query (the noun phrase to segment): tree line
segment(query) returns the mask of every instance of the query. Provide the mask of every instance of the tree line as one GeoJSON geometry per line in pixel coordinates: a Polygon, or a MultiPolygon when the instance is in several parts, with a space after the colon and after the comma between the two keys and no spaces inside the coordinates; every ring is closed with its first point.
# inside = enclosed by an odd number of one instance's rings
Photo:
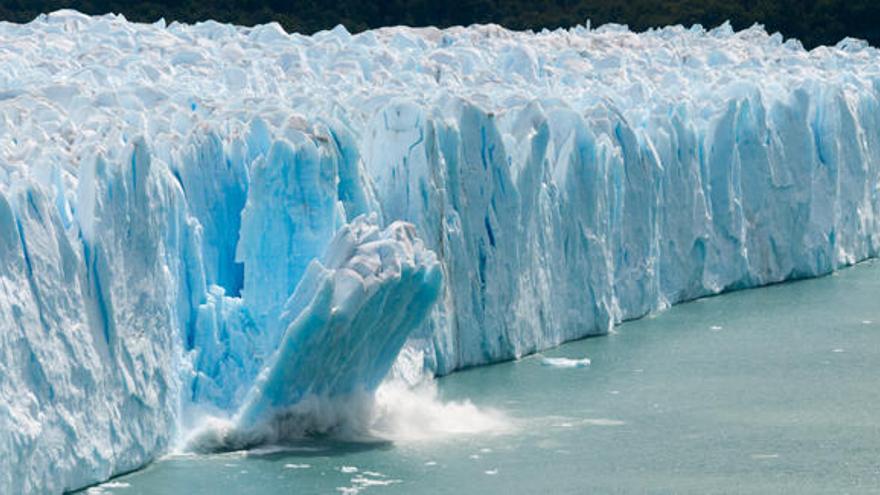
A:
{"type": "Polygon", "coordinates": [[[16,22],[28,22],[39,14],[63,8],[72,8],[88,14],[121,13],[130,21],[153,22],[161,18],[191,23],[210,19],[247,26],[277,21],[289,32],[311,33],[343,24],[351,32],[392,25],[435,26],[467,25],[475,23],[496,23],[512,29],[534,29],[568,27],[590,19],[594,27],[609,22],[625,24],[638,31],[653,27],[674,24],[715,26],[728,19],[736,30],[763,23],[770,32],[780,31],[786,38],[799,38],[807,48],[835,43],[847,36],[865,39],[875,46],[880,46],[880,1],[876,0],[488,0],[339,0],[332,2],[316,0],[0,0],[0,19],[16,22]]]}

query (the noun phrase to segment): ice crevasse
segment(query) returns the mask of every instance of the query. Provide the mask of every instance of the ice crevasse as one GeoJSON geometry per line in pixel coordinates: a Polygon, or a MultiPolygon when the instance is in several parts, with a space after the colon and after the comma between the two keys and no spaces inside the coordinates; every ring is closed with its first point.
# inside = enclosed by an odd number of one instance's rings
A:
{"type": "Polygon", "coordinates": [[[0,24],[0,493],[55,492],[80,487],[138,467],[166,451],[179,434],[182,412],[196,407],[233,414],[241,428],[251,427],[309,395],[333,396],[375,389],[392,366],[413,366],[435,374],[524,355],[571,339],[606,332],[613,324],[702,295],[823,274],[878,254],[880,239],[880,52],[855,39],[807,51],[796,41],[763,31],[672,27],[635,34],[620,26],[517,33],[496,26],[438,29],[385,28],[353,35],[341,27],[309,36],[286,33],[276,24],[247,28],[208,22],[194,25],[130,23],[120,16],[91,17],[61,10],[24,25],[0,24]]]}

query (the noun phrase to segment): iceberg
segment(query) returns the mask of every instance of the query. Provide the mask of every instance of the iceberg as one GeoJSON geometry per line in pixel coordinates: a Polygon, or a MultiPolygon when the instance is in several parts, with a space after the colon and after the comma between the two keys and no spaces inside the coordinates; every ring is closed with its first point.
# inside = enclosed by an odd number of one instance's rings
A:
{"type": "Polygon", "coordinates": [[[313,399],[372,393],[387,376],[434,375],[538,352],[568,340],[605,333],[616,324],[700,296],[824,274],[879,254],[880,236],[880,51],[856,39],[810,50],[758,26],[735,33],[727,24],[711,30],[676,26],[636,33],[617,25],[516,33],[494,25],[440,29],[395,27],[350,34],[342,26],[310,36],[285,33],[276,23],[249,28],[212,22],[136,24],[116,15],[93,17],[66,10],[40,16],[28,25],[0,23],[0,396],[0,493],[54,493],[82,487],[140,467],[177,445],[199,413],[230,418],[236,431],[251,431],[313,399]]]}

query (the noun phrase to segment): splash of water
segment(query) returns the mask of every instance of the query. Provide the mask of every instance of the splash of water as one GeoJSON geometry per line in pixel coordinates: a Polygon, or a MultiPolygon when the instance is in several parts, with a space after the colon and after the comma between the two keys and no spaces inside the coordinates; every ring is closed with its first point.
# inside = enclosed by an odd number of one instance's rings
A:
{"type": "Polygon", "coordinates": [[[310,396],[255,427],[242,428],[235,418],[226,418],[209,414],[203,415],[182,443],[182,450],[203,453],[243,450],[268,445],[287,445],[314,439],[364,443],[379,442],[405,443],[440,440],[460,435],[491,434],[504,434],[513,430],[513,422],[500,410],[478,407],[469,400],[443,402],[440,398],[436,380],[426,379],[415,385],[400,379],[392,378],[381,385],[374,394],[362,392],[339,397],[324,397],[310,396]]]}

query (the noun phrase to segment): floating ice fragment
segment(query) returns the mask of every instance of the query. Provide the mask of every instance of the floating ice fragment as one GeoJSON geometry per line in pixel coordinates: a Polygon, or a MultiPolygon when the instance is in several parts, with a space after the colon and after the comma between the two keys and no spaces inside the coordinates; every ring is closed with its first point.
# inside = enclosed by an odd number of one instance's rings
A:
{"type": "Polygon", "coordinates": [[[126,482],[116,481],[109,481],[94,487],[92,487],[84,492],[88,495],[105,495],[111,493],[106,490],[123,489],[130,488],[130,484],[126,482]]]}
{"type": "Polygon", "coordinates": [[[358,475],[351,479],[352,484],[361,488],[365,488],[373,486],[386,486],[402,482],[398,479],[376,479],[367,477],[362,475],[358,475]]]}
{"type": "Polygon", "coordinates": [[[591,362],[589,358],[582,358],[576,359],[560,357],[541,357],[541,364],[545,366],[559,368],[584,368],[590,366],[591,362]]]}
{"type": "Polygon", "coordinates": [[[586,418],[581,420],[581,424],[593,426],[621,426],[626,424],[624,421],[620,420],[605,418],[586,418]]]}

